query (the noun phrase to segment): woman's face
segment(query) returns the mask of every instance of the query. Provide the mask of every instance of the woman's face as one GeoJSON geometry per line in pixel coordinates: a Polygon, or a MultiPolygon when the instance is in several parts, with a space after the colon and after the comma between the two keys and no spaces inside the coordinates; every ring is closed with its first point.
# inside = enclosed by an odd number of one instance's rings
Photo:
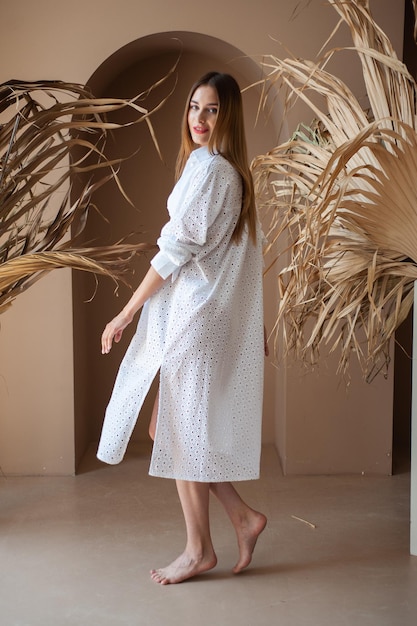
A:
{"type": "Polygon", "coordinates": [[[188,123],[189,129],[193,142],[200,146],[204,146],[208,144],[216,122],[219,106],[218,96],[216,89],[208,85],[202,85],[196,89],[191,98],[188,113],[188,123]]]}

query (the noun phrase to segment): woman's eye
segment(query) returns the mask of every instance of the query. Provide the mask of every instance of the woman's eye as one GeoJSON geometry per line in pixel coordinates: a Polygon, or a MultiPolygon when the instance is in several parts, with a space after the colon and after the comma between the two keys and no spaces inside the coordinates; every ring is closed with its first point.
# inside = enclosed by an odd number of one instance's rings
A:
{"type": "MultiPolygon", "coordinates": [[[[210,107],[206,109],[205,110],[209,113],[215,115],[217,115],[219,109],[210,107]]],[[[189,109],[190,110],[195,111],[199,111],[200,109],[200,107],[196,104],[190,104],[189,109]]]]}

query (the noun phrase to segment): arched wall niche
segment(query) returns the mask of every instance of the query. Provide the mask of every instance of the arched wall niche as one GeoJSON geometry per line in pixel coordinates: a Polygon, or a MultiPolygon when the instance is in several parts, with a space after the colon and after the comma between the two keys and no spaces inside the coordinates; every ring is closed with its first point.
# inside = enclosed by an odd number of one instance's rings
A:
{"type": "MultiPolygon", "coordinates": [[[[94,197],[100,213],[91,210],[83,236],[84,241],[104,245],[133,233],[132,241],[154,242],[166,218],[166,199],[173,185],[175,159],[179,144],[179,129],[185,100],[191,84],[205,72],[213,69],[234,74],[243,91],[249,154],[251,158],[272,148],[277,143],[281,117],[278,102],[273,114],[266,119],[257,120],[260,91],[254,87],[244,89],[254,84],[263,76],[260,65],[226,42],[193,32],[166,32],[147,36],[133,41],[116,52],[102,63],[87,82],[95,96],[131,97],[143,92],[166,75],[178,60],[177,72],[142,101],[149,110],[170,94],[161,109],[150,118],[164,159],[158,157],[145,122],[117,131],[107,147],[108,158],[133,155],[122,164],[119,174],[123,186],[133,203],[133,207],[123,200],[115,185],[107,184],[94,197]]],[[[112,282],[101,278],[97,286],[92,276],[76,271],[73,276],[75,422],[75,460],[77,466],[88,447],[98,440],[105,410],[119,364],[135,329],[136,321],[125,332],[121,342],[104,358],[100,353],[100,336],[105,323],[119,311],[131,293],[127,287],[121,286],[116,296],[112,282]]],[[[272,368],[266,372],[264,440],[272,443],[274,437],[275,387],[272,368]]],[[[148,442],[147,428],[155,390],[155,385],[143,408],[132,438],[133,442],[148,442]]],[[[134,260],[132,286],[136,285],[146,271],[152,253],[134,260]]],[[[271,301],[270,307],[272,317],[275,287],[272,281],[267,290],[271,301]]],[[[131,118],[131,114],[124,112],[112,117],[120,122],[131,118]]]]}

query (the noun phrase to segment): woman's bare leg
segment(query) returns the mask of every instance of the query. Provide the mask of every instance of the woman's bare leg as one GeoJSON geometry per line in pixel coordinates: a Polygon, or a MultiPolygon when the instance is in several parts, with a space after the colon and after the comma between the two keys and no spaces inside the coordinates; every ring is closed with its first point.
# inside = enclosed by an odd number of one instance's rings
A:
{"type": "Polygon", "coordinates": [[[158,411],[159,405],[159,386],[158,388],[154,404],[150,421],[149,426],[149,434],[152,440],[153,441],[154,441],[156,428],[158,411]]]}
{"type": "Polygon", "coordinates": [[[239,558],[233,570],[234,573],[238,573],[248,566],[251,561],[253,552],[258,538],[265,527],[268,519],[261,513],[249,507],[242,499],[234,487],[229,481],[224,483],[212,483],[210,486],[212,492],[218,499],[225,509],[234,527],[236,532],[239,550],[239,558]]]}
{"type": "Polygon", "coordinates": [[[188,481],[177,480],[176,483],[186,525],[187,539],[185,550],[174,562],[164,568],[156,570],[151,570],[151,576],[153,580],[161,584],[178,583],[209,570],[216,566],[217,560],[211,539],[209,521],[209,494],[210,484],[188,481]]]}
{"type": "MultiPolygon", "coordinates": [[[[252,509],[243,501],[234,487],[231,483],[213,483],[209,486],[203,483],[196,483],[177,481],[177,487],[184,513],[187,529],[187,545],[184,553],[179,558],[166,568],[151,571],[152,578],[157,582],[164,584],[180,582],[214,567],[217,561],[210,538],[208,509],[209,503],[209,495],[208,486],[223,505],[236,531],[239,550],[239,559],[233,569],[234,573],[238,573],[250,564],[258,537],[265,528],[267,520],[264,515],[252,509]],[[204,566],[199,572],[198,557],[195,561],[196,565],[192,565],[187,551],[190,546],[192,552],[195,544],[209,546],[208,554],[212,554],[205,563],[213,563],[209,568],[204,566]],[[194,497],[188,498],[186,491],[194,491],[190,485],[200,485],[203,493],[203,497],[208,499],[202,506],[194,497]],[[195,525],[193,519],[199,518],[202,512],[202,519],[195,525]],[[192,511],[195,504],[197,511],[192,511]],[[198,530],[200,526],[202,533],[198,530]]],[[[159,405],[159,388],[158,388],[149,425],[149,435],[154,441],[159,405]]],[[[198,492],[198,487],[193,488],[198,492]]]]}

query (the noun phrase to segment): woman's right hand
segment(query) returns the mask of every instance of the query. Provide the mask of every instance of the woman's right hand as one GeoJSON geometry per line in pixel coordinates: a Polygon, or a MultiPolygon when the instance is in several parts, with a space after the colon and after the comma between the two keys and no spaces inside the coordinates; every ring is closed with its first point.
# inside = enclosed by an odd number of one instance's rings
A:
{"type": "Polygon", "coordinates": [[[120,313],[107,324],[102,335],[101,341],[102,347],[102,354],[108,354],[112,347],[112,341],[119,342],[122,336],[123,331],[133,319],[135,315],[152,295],[158,291],[165,281],[151,266],[144,278],[128,302],[120,313]]]}
{"type": "Polygon", "coordinates": [[[102,354],[108,354],[112,347],[113,340],[117,343],[119,342],[122,336],[123,331],[127,327],[131,320],[125,312],[121,311],[116,317],[107,324],[104,330],[101,338],[102,354]]]}

